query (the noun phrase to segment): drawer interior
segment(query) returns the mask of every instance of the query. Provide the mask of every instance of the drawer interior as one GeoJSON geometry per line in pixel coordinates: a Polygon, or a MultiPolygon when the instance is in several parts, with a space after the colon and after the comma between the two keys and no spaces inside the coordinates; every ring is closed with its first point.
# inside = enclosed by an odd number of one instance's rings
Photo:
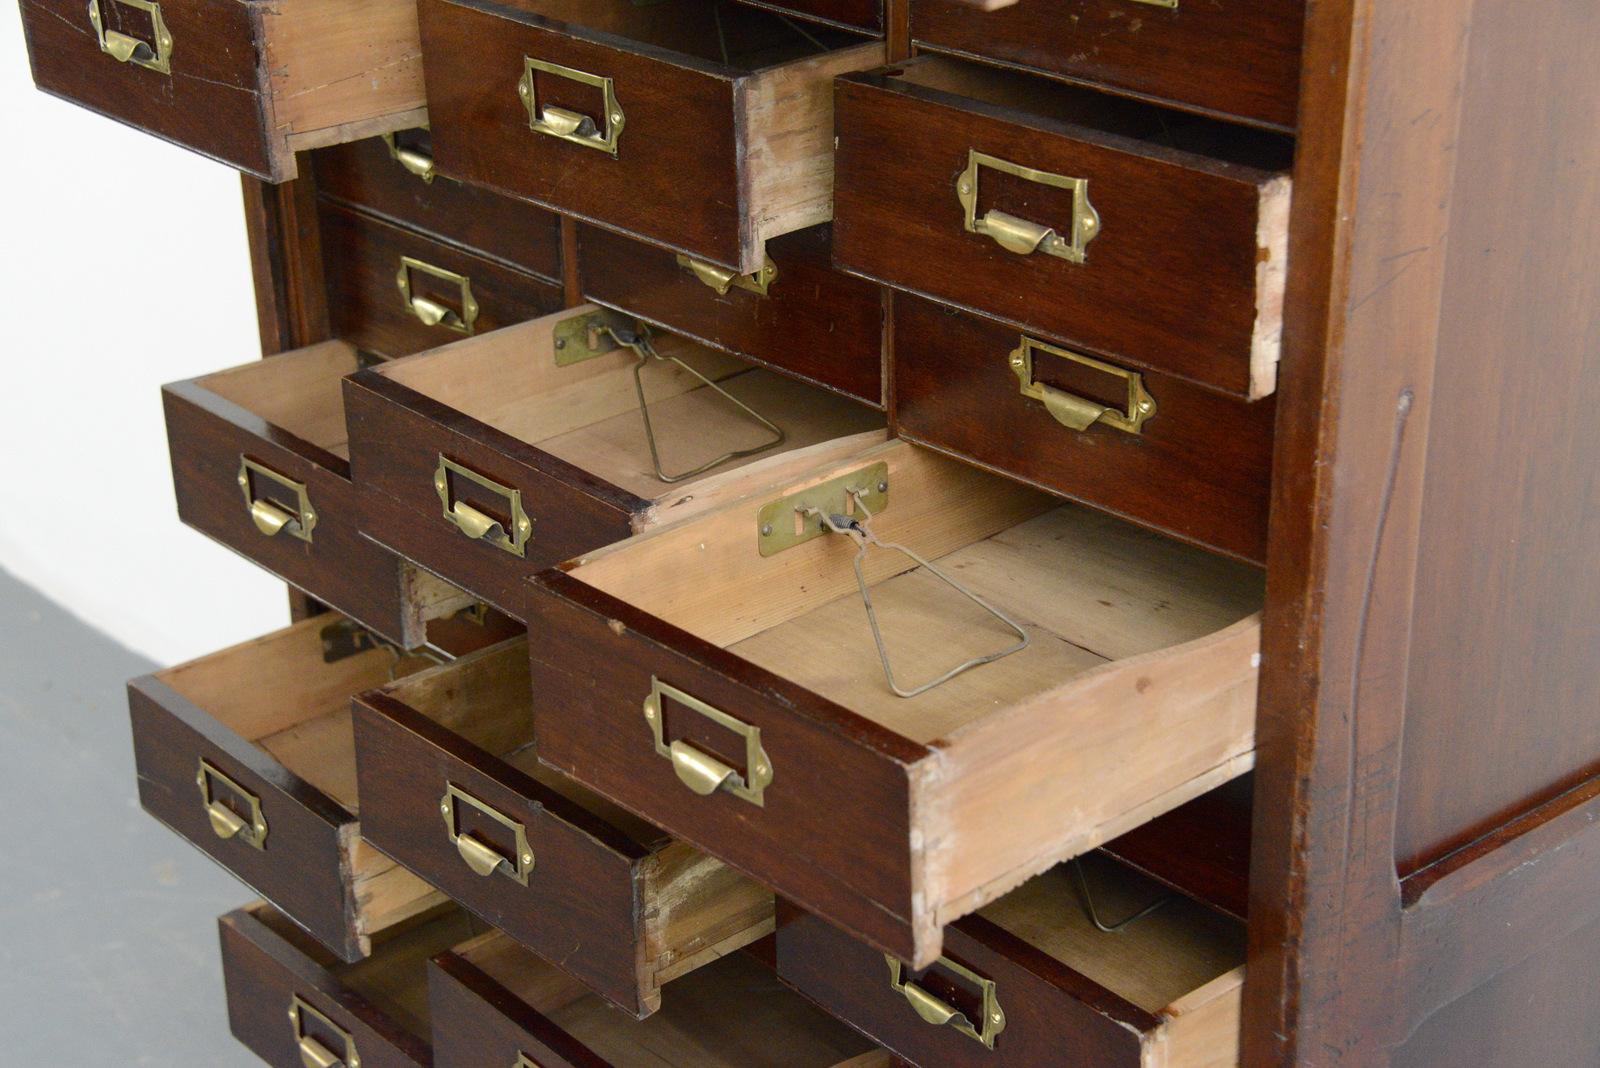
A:
{"type": "Polygon", "coordinates": [[[356,963],[341,962],[279,912],[263,903],[248,908],[249,914],[330,975],[340,986],[364,999],[383,1016],[428,1043],[432,1036],[427,990],[427,964],[430,958],[479,935],[484,928],[467,914],[448,905],[373,938],[373,955],[356,963]]]}
{"type": "Polygon", "coordinates": [[[533,707],[526,639],[514,639],[403,679],[388,689],[392,697],[611,824],[646,849],[667,840],[661,831],[571,779],[539,763],[533,728],[533,707]]]}
{"type": "MultiPolygon", "coordinates": [[[[523,442],[570,463],[643,500],[654,502],[673,491],[655,475],[639,403],[633,352],[623,349],[564,367],[556,363],[550,337],[552,316],[397,361],[382,368],[383,375],[523,442]]],[[[680,358],[785,431],[785,441],[776,448],[726,462],[707,474],[722,474],[778,454],[882,427],[882,416],[852,402],[675,337],[658,332],[654,342],[658,352],[680,358]]],[[[696,467],[707,459],[763,444],[771,432],[694,376],[669,361],[650,361],[641,376],[663,470],[669,473],[696,467]]]]}
{"type": "Polygon", "coordinates": [[[1184,152],[1267,171],[1287,171],[1293,163],[1293,140],[1288,136],[1232,124],[1070,85],[942,56],[925,56],[884,70],[885,75],[902,85],[946,93],[1012,112],[1073,124],[1094,133],[1129,138],[1154,146],[1184,152]]]}
{"type": "Polygon", "coordinates": [[[1156,910],[1112,934],[1093,925],[1071,864],[1058,865],[980,910],[981,916],[1128,1002],[1152,1014],[1176,1014],[1174,1008],[1215,982],[1205,997],[1225,996],[1237,1003],[1245,959],[1246,924],[1170,891],[1155,881],[1100,854],[1089,854],[1078,861],[1097,916],[1110,927],[1161,901],[1156,910]]]}
{"type": "MultiPolygon", "coordinates": [[[[399,662],[389,649],[377,647],[326,664],[322,634],[338,617],[324,614],[261,638],[157,673],[157,678],[247,741],[269,754],[291,775],[317,789],[354,816],[360,816],[350,704],[351,695],[389,683],[393,671],[415,670],[427,662],[413,658],[399,662]]],[[[411,915],[434,898],[431,889],[376,851],[357,843],[352,861],[351,880],[361,910],[360,929],[377,933],[411,915]]]]}
{"type": "Polygon", "coordinates": [[[360,368],[356,347],[341,341],[328,341],[199,378],[199,386],[237,405],[270,424],[347,461],[349,454],[340,380],[360,368]]]}
{"type": "Polygon", "coordinates": [[[785,987],[774,974],[749,954],[732,953],[671,983],[659,1011],[642,1021],[626,1015],[506,937],[495,932],[455,950],[457,954],[616,1068],[742,1068],[755,1062],[770,1068],[829,1068],[874,1051],[871,1043],[785,987]]]}
{"type": "MultiPolygon", "coordinates": [[[[1172,648],[1214,634],[1259,610],[1264,592],[1263,574],[1092,510],[1007,488],[904,444],[889,445],[908,461],[890,481],[888,506],[870,525],[883,540],[904,543],[1025,627],[1032,643],[1023,651],[974,669],[911,699],[896,697],[887,685],[851,566],[856,552],[847,537],[832,535],[768,558],[756,557],[752,508],[728,510],[596,553],[573,569],[572,575],[921,744],[939,741],[1047,692],[1069,689],[1075,680],[1107,664],[1172,648]],[[744,554],[686,551],[686,542],[748,545],[744,554]]],[[[1015,640],[1006,626],[897,552],[874,549],[863,564],[891,661],[901,682],[919,682],[967,659],[1003,649],[1015,640]]],[[[1086,705],[1082,714],[1119,718],[1123,709],[1086,705]]]]}
{"type": "Polygon", "coordinates": [[[639,43],[667,49],[717,64],[735,73],[751,73],[868,40],[868,36],[833,27],[798,23],[777,13],[723,0],[671,0],[647,4],[616,3],[611,0],[516,0],[515,6],[541,16],[616,35],[639,43]]]}

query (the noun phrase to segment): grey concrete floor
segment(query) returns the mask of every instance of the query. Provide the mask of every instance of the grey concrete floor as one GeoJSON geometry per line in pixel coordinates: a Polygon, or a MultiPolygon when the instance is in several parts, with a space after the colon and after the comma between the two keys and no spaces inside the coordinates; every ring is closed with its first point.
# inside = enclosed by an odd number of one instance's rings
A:
{"type": "Polygon", "coordinates": [[[141,811],[137,801],[123,682],[153,666],[79,621],[6,573],[0,572],[0,847],[0,1065],[71,1065],[87,1068],[166,1065],[223,1068],[260,1064],[228,1034],[214,917],[252,899],[252,892],[141,811]]]}

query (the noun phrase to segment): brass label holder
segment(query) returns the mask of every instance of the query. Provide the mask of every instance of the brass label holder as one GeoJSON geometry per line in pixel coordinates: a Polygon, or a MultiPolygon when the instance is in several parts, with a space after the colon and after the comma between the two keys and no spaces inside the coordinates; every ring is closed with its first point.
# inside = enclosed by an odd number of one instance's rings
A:
{"type": "Polygon", "coordinates": [[[697,279],[720,295],[726,295],[733,287],[763,297],[768,295],[771,287],[777,276],[777,269],[770,259],[766,259],[758,271],[748,274],[742,274],[720,266],[695,259],[680,253],[675,257],[678,265],[693,274],[697,279]]]}
{"type": "Polygon", "coordinates": [[[643,704],[643,715],[653,735],[655,751],[670,761],[679,780],[697,795],[708,796],[721,790],[759,807],[764,807],[764,791],[773,781],[774,769],[762,745],[760,728],[740,720],[691,695],[652,676],[651,690],[643,704]],[[669,697],[681,706],[742,738],[745,745],[745,774],[680,739],[668,743],[665,738],[664,699],[669,697]]]}
{"type": "Polygon", "coordinates": [[[262,534],[269,537],[282,533],[309,543],[313,541],[313,532],[319,517],[310,500],[306,485],[241,454],[241,463],[237,478],[253,523],[262,534]],[[269,482],[289,491],[295,497],[295,507],[292,511],[258,493],[256,484],[259,479],[269,482]]]}
{"type": "Polygon", "coordinates": [[[101,51],[122,63],[128,63],[170,76],[174,40],[162,16],[159,3],[149,0],[89,0],[88,15],[101,51]],[[144,41],[119,31],[106,28],[102,3],[119,4],[148,13],[152,26],[153,43],[144,41]]]}
{"type": "Polygon", "coordinates": [[[361,1061],[352,1033],[335,1023],[330,1017],[315,1008],[296,993],[292,998],[288,1015],[292,1025],[294,1037],[301,1061],[305,1068],[360,1068],[361,1061]],[[329,1049],[307,1030],[307,1021],[313,1021],[338,1038],[343,1047],[342,1056],[329,1049]]]}
{"type": "Polygon", "coordinates": [[[963,211],[963,223],[966,231],[987,236],[1008,251],[1022,255],[1040,252],[1078,264],[1086,262],[1087,246],[1101,231],[1100,217],[1088,199],[1088,180],[1030,168],[990,155],[969,149],[968,163],[957,179],[957,196],[963,211]],[[977,215],[980,173],[984,167],[1031,182],[1072,192],[1072,216],[1064,232],[996,210],[977,215]]]}
{"type": "Polygon", "coordinates": [[[525,55],[523,75],[518,85],[519,96],[528,114],[530,129],[542,134],[604,152],[616,159],[625,116],[616,96],[612,78],[593,74],[525,55]],[[539,72],[600,89],[603,99],[603,115],[600,124],[587,115],[554,106],[541,104],[537,95],[536,76],[539,72]]]}
{"type": "Polygon", "coordinates": [[[1144,387],[1142,374],[1022,335],[1018,348],[1009,353],[1009,365],[1019,378],[1021,396],[1041,402],[1058,422],[1070,429],[1081,432],[1098,423],[1132,434],[1141,434],[1144,423],[1157,413],[1156,402],[1144,387]],[[1042,352],[1110,376],[1121,381],[1126,403],[1122,409],[1106,406],[1084,397],[1036,381],[1034,377],[1034,352],[1042,352]]]}
{"type": "Polygon", "coordinates": [[[469,538],[482,541],[519,558],[525,557],[527,543],[532,533],[532,520],[525,511],[520,490],[497,482],[440,454],[434,478],[434,487],[443,507],[443,517],[469,538]],[[455,497],[453,488],[453,479],[464,479],[505,500],[510,526],[455,497]]]}
{"type": "Polygon", "coordinates": [[[472,292],[470,277],[444,269],[411,256],[402,256],[396,277],[397,287],[406,306],[417,319],[427,326],[439,326],[471,337],[480,308],[472,292]],[[460,312],[456,311],[437,301],[414,291],[413,273],[431,277],[456,288],[459,293],[460,312]]]}
{"type": "Polygon", "coordinates": [[[544,1067],[534,1060],[528,1055],[519,1051],[517,1060],[513,1068],[542,1068],[544,1067]]]}
{"type": "Polygon", "coordinates": [[[214,764],[202,757],[199,761],[196,780],[202,803],[213,831],[220,839],[241,841],[259,851],[265,851],[268,832],[268,826],[259,796],[246,789],[236,780],[222,771],[214,764]],[[241,815],[217,797],[215,787],[219,782],[236,797],[245,801],[248,808],[248,815],[241,815]]]}
{"type": "Polygon", "coordinates": [[[437,175],[435,162],[432,156],[419,148],[400,144],[397,133],[391,132],[383,135],[382,139],[392,159],[409,173],[415,176],[425,184],[431,185],[437,175]]]}
{"type": "Polygon", "coordinates": [[[820,515],[834,515],[850,518],[860,517],[862,504],[871,515],[881,513],[889,504],[888,464],[879,462],[769,502],[759,508],[756,519],[759,552],[762,557],[768,557],[805,543],[830,532],[820,515]]]}
{"type": "Polygon", "coordinates": [[[535,857],[527,836],[526,825],[506,815],[452,783],[447,783],[446,791],[440,802],[440,809],[449,838],[468,867],[479,876],[488,877],[498,872],[526,887],[535,864],[535,857]],[[460,828],[458,805],[471,810],[500,825],[510,833],[514,844],[510,856],[460,828]]]}
{"type": "Polygon", "coordinates": [[[991,1050],[995,1048],[995,1041],[1006,1025],[1005,1015],[998,1002],[996,983],[946,957],[941,957],[936,966],[947,970],[975,985],[981,993],[981,1017],[977,1025],[963,1012],[928,991],[906,976],[900,961],[886,955],[891,989],[901,994],[921,1019],[934,1026],[948,1026],[991,1050]]]}
{"type": "Polygon", "coordinates": [[[555,365],[559,367],[571,366],[615,351],[621,347],[613,335],[613,328],[632,328],[634,320],[622,313],[607,308],[598,308],[559,320],[552,329],[552,342],[555,365]]]}

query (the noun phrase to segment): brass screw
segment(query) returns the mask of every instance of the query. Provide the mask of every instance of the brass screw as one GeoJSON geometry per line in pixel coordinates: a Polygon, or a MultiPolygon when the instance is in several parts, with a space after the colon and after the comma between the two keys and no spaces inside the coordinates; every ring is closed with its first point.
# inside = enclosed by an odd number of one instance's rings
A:
{"type": "Polygon", "coordinates": [[[762,525],[760,532],[763,537],[771,536],[773,532],[773,528],[770,523],[762,525]]]}

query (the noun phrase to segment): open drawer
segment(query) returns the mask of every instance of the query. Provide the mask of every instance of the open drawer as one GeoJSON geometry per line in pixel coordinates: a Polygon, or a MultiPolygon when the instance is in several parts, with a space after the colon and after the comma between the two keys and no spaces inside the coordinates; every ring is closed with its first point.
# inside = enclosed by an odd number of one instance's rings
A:
{"type": "Polygon", "coordinates": [[[358,530],[355,493],[351,485],[340,379],[361,364],[355,348],[344,341],[330,341],[195,379],[167,385],[162,390],[179,518],[317,599],[409,649],[423,642],[425,622],[469,607],[472,598],[362,537],[358,530]]]}
{"type": "Polygon", "coordinates": [[[813,464],[808,447],[842,455],[861,448],[861,442],[833,440],[882,426],[882,413],[665,334],[654,338],[656,352],[684,361],[698,373],[670,360],[645,360],[603,332],[607,326],[633,331],[633,319],[586,305],[360,372],[345,382],[351,461],[362,499],[363,533],[520,619],[528,574],[730,496],[773,464],[813,464]],[[672,484],[658,476],[641,408],[641,390],[663,473],[674,477],[726,454],[755,450],[672,484]],[[774,433],[706,382],[707,378],[784,431],[783,443],[770,449],[774,433]]]}
{"type": "Polygon", "coordinates": [[[822,25],[803,30],[769,12],[737,4],[674,0],[642,5],[599,0],[524,0],[514,6],[487,0],[423,0],[419,5],[435,156],[439,172],[505,191],[741,273],[760,270],[766,240],[829,220],[832,212],[832,80],[835,75],[880,65],[885,55],[883,43],[822,25]]]}
{"type": "Polygon", "coordinates": [[[1245,955],[1245,926],[1184,897],[1170,897],[1162,886],[1105,857],[1091,854],[1076,872],[1070,863],[1052,869],[947,929],[944,954],[929,970],[912,970],[820,920],[783,905],[777,947],[779,975],[811,999],[918,1068],[1027,1068],[1055,1064],[1086,1068],[1233,1068],[1238,1064],[1240,1004],[1245,955]]]}
{"type": "MultiPolygon", "coordinates": [[[[943,924],[975,910],[1060,860],[1078,855],[1248,769],[1252,761],[1262,579],[1257,572],[900,442],[893,442],[545,572],[533,582],[528,617],[540,758],[881,948],[924,967],[938,957],[943,924]],[[906,700],[891,693],[857,586],[854,538],[822,532],[801,506],[845,514],[853,500],[883,542],[906,544],[1024,626],[1032,644],[906,700]]],[[[1012,629],[900,554],[875,548],[861,562],[896,677],[906,688],[963,661],[1014,647],[1012,629]]]]}
{"type": "Polygon", "coordinates": [[[1179,113],[1087,90],[937,56],[925,56],[880,71],[849,75],[837,81],[834,258],[841,269],[1053,336],[1096,357],[1186,378],[1216,390],[1254,399],[1275,391],[1286,271],[1292,140],[1282,136],[1179,113]]]}
{"type": "Polygon", "coordinates": [[[361,841],[350,700],[353,694],[388,682],[394,672],[422,664],[372,642],[370,636],[329,614],[306,620],[262,638],[129,682],[128,690],[140,801],[147,811],[256,890],[345,961],[368,954],[374,934],[441,902],[441,894],[361,841]]]}
{"type": "Polygon", "coordinates": [[[491,932],[434,959],[429,980],[437,1068],[752,1068],[892,1068],[892,1058],[785,987],[765,966],[748,954],[734,953],[674,983],[663,1010],[643,1021],[631,1019],[501,933],[491,932]]]}
{"type": "Polygon", "coordinates": [[[635,1017],[659,1008],[663,983],[771,932],[773,899],[770,891],[616,807],[576,782],[539,764],[534,743],[526,641],[516,639],[357,698],[355,740],[360,793],[365,800],[364,835],[371,843],[635,1017]]]}
{"type": "Polygon", "coordinates": [[[415,4],[408,0],[22,0],[21,11],[35,80],[39,88],[272,182],[296,177],[296,152],[419,125],[426,116],[415,4]]]}
{"type": "Polygon", "coordinates": [[[458,944],[469,941],[482,930],[459,910],[444,909],[388,933],[368,960],[352,964],[338,962],[269,906],[259,903],[219,918],[223,975],[231,1031],[240,1042],[274,1068],[429,1068],[433,1063],[427,980],[428,959],[458,944]]]}

